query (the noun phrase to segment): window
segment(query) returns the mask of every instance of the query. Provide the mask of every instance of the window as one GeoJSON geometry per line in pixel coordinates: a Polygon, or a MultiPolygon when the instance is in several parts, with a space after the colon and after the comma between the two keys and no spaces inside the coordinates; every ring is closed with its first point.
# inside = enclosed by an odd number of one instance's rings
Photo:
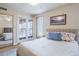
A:
{"type": "Polygon", "coordinates": [[[32,24],[33,24],[32,20],[28,20],[28,38],[32,38],[33,37],[32,32],[32,24]]]}
{"type": "Polygon", "coordinates": [[[26,19],[21,17],[19,19],[19,31],[18,29],[19,33],[19,39],[21,40],[26,39],[26,28],[27,30],[26,23],[26,19]]]}
{"type": "Polygon", "coordinates": [[[43,37],[44,33],[43,35],[43,17],[38,17],[37,20],[37,38],[42,37],[43,37]]]}

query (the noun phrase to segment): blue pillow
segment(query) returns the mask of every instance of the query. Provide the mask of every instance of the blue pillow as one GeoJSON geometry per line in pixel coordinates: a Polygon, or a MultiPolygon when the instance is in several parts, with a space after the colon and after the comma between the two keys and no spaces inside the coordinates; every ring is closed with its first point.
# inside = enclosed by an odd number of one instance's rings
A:
{"type": "Polygon", "coordinates": [[[48,35],[48,39],[60,41],[62,40],[61,37],[62,36],[61,33],[57,32],[49,32],[48,35]]]}

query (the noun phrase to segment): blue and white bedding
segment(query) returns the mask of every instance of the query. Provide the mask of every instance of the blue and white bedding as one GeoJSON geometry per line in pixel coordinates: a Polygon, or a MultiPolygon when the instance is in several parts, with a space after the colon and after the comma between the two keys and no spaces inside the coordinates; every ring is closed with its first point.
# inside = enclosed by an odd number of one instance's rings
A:
{"type": "Polygon", "coordinates": [[[76,41],[70,42],[61,41],[49,40],[45,37],[43,38],[37,39],[30,41],[24,42],[20,44],[18,50],[18,54],[22,56],[22,55],[25,56],[29,56],[27,55],[32,56],[30,55],[34,56],[32,55],[41,56],[75,56],[79,55],[78,45],[76,41]]]}

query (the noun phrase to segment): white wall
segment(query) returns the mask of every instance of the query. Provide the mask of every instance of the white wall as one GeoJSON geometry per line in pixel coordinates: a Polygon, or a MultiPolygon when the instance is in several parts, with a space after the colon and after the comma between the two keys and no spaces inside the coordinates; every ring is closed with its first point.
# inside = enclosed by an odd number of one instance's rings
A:
{"type": "Polygon", "coordinates": [[[51,29],[58,28],[78,28],[79,30],[79,4],[71,4],[69,5],[68,5],[61,7],[55,9],[42,14],[38,15],[39,16],[43,16],[44,18],[44,34],[46,34],[46,29],[49,28],[53,28],[51,29]],[[62,15],[62,14],[66,14],[67,15],[66,20],[66,25],[50,25],[50,18],[51,16],[62,15]]]}

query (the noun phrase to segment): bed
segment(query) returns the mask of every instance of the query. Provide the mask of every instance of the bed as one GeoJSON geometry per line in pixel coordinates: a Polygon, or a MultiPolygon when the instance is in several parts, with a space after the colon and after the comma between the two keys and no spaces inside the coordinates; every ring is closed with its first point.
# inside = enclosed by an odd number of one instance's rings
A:
{"type": "MultiPolygon", "coordinates": [[[[79,55],[78,44],[77,40],[72,42],[58,41],[50,40],[45,37],[37,39],[30,41],[24,42],[19,45],[18,49],[17,53],[18,51],[18,55],[23,56],[78,56],[79,55]]],[[[53,30],[49,29],[46,31],[53,31],[51,32],[55,31],[53,32],[57,31],[62,32],[60,31],[70,32],[77,33],[78,30],[76,29],[55,29],[53,30]]]]}

